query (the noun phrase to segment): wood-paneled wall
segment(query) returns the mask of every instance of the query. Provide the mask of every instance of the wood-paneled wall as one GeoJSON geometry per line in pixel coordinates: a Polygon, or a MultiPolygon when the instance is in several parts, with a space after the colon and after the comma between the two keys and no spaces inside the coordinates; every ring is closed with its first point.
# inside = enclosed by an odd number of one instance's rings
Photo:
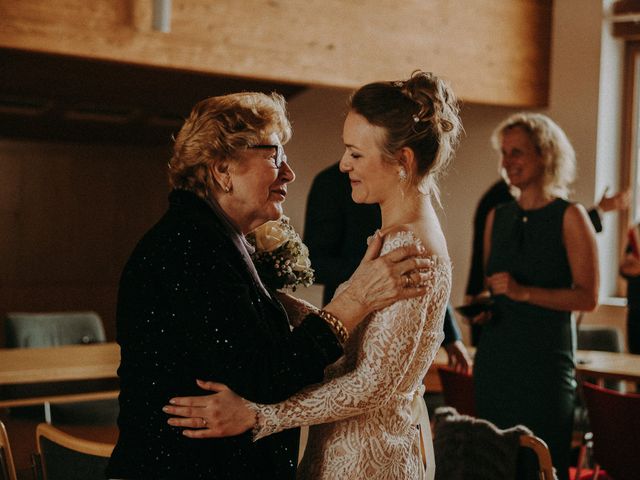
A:
{"type": "Polygon", "coordinates": [[[331,0],[173,0],[171,33],[161,33],[151,29],[151,0],[32,0],[26,1],[0,0],[0,47],[77,56],[247,78],[256,78],[285,83],[351,88],[373,80],[403,78],[416,68],[433,71],[451,80],[460,97],[470,102],[510,106],[541,106],[547,104],[550,46],[551,0],[369,0],[357,1],[331,0]]]}
{"type": "MultiPolygon", "coordinates": [[[[102,316],[109,340],[115,337],[115,312],[117,285],[122,267],[139,238],[159,217],[167,207],[166,163],[169,157],[169,148],[144,148],[23,142],[3,140],[0,144],[0,306],[0,316],[9,311],[95,310],[102,316]]],[[[0,345],[4,344],[4,325],[0,329],[0,345]]]]}

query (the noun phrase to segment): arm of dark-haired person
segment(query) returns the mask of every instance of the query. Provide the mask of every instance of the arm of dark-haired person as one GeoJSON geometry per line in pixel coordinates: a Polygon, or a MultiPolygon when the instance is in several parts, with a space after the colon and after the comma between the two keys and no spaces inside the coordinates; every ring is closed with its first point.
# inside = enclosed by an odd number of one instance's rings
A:
{"type": "Polygon", "coordinates": [[[445,313],[443,328],[444,336],[443,345],[449,344],[461,339],[461,333],[459,328],[455,320],[451,305],[448,303],[445,313]]]}
{"type": "Polygon", "coordinates": [[[448,361],[448,365],[462,371],[468,371],[472,363],[468,352],[463,342],[460,330],[457,324],[453,310],[450,304],[448,303],[443,324],[444,338],[442,345],[447,353],[448,361]]]}

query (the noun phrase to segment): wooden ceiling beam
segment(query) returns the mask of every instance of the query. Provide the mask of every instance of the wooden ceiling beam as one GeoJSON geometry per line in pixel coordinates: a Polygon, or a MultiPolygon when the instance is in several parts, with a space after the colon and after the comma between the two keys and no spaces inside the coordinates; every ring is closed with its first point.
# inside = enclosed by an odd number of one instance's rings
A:
{"type": "Polygon", "coordinates": [[[551,0],[405,0],[401,2],[376,0],[347,1],[341,0],[173,0],[170,33],[156,32],[151,27],[151,2],[147,0],[69,0],[62,2],[47,0],[14,1],[0,0],[0,47],[153,67],[280,84],[313,85],[351,89],[372,80],[406,78],[413,69],[433,71],[450,80],[459,96],[466,101],[497,105],[531,107],[544,106],[548,100],[551,0]]]}

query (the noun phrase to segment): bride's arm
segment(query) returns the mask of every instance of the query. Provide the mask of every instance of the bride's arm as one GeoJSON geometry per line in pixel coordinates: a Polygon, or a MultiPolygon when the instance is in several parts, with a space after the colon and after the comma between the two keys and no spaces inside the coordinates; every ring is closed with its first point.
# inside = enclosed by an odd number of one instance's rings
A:
{"type": "MultiPolygon", "coordinates": [[[[336,421],[375,409],[386,403],[403,379],[415,356],[422,336],[427,336],[428,362],[432,361],[442,340],[442,314],[435,318],[427,318],[426,310],[430,302],[439,301],[446,304],[448,289],[434,286],[433,293],[419,299],[403,300],[375,313],[366,331],[362,349],[354,369],[344,375],[304,389],[283,402],[272,404],[258,404],[247,402],[248,407],[255,412],[254,440],[290,428],[336,421]]],[[[444,312],[441,307],[438,312],[444,312]]]]}

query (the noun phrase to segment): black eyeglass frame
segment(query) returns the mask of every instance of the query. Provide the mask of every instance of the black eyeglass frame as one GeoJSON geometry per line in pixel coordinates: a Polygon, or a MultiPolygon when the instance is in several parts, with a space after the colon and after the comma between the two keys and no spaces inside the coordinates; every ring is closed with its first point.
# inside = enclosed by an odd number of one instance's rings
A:
{"type": "Polygon", "coordinates": [[[259,145],[254,145],[247,147],[250,149],[275,149],[276,153],[276,156],[272,158],[274,168],[280,169],[284,163],[288,163],[287,161],[287,157],[284,151],[284,147],[280,145],[272,144],[257,144],[259,145]]]}

